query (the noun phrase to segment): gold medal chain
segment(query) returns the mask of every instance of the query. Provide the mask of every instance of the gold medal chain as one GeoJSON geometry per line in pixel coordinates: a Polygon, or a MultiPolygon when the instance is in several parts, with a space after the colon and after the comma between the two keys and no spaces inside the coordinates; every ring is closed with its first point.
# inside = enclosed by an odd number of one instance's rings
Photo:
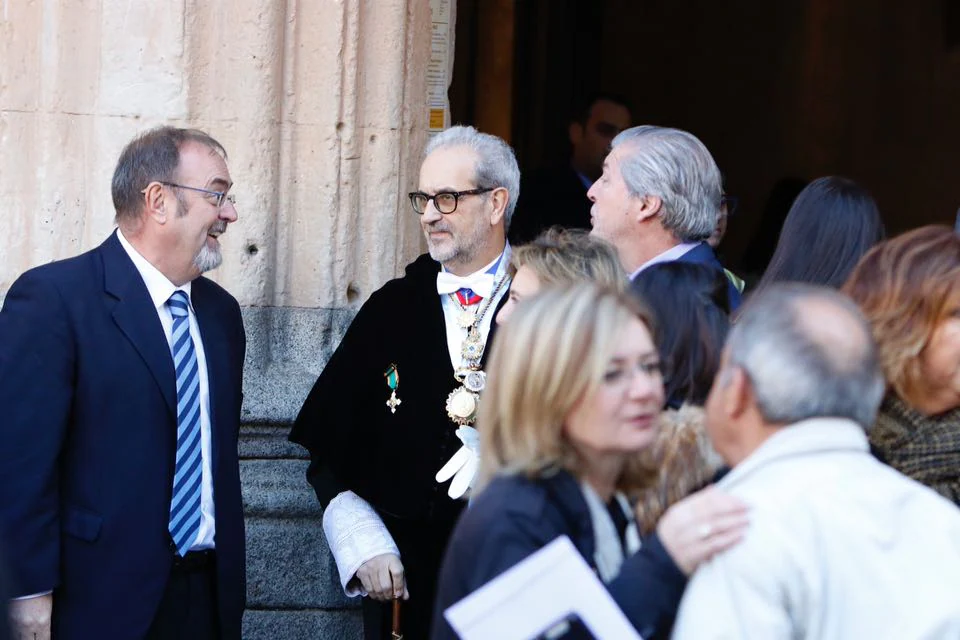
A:
{"type": "MultiPolygon", "coordinates": [[[[476,315],[471,325],[465,328],[466,333],[465,340],[469,338],[471,331],[477,330],[480,324],[505,283],[509,280],[509,276],[505,273],[495,285],[490,296],[483,301],[482,306],[476,315]]],[[[462,369],[471,369],[477,366],[482,358],[482,351],[470,362],[463,358],[465,366],[462,369]]],[[[468,311],[467,306],[462,304],[454,293],[448,294],[457,305],[463,314],[468,311]]]]}

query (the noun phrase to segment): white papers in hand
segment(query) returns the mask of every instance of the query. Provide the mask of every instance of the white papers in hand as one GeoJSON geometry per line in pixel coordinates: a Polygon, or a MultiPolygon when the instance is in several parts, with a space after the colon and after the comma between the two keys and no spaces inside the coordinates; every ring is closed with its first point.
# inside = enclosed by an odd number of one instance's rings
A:
{"type": "Polygon", "coordinates": [[[576,615],[598,640],[642,640],[606,589],[587,564],[567,536],[561,536],[449,608],[443,614],[462,640],[529,640],[537,637],[572,615],[576,615]]]}

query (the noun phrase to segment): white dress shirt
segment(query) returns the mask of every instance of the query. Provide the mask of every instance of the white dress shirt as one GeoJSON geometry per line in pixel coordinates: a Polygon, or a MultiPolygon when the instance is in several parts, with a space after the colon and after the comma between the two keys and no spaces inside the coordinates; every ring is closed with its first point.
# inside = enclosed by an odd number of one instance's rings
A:
{"type": "Polygon", "coordinates": [[[210,401],[208,375],[203,344],[193,305],[190,282],[177,287],[139,253],[125,238],[118,228],[117,235],[121,245],[142,277],[164,330],[166,340],[171,347],[173,320],[172,314],[166,304],[173,292],[179,289],[185,292],[189,300],[189,330],[196,352],[199,374],[202,472],[201,487],[201,517],[198,535],[190,550],[210,549],[214,547],[215,529],[215,510],[212,486],[210,401]]]}
{"type": "MultiPolygon", "coordinates": [[[[345,594],[350,597],[367,595],[358,581],[353,580],[357,570],[367,561],[379,555],[387,553],[399,554],[399,550],[387,528],[371,505],[351,491],[344,491],[333,498],[323,512],[323,526],[327,542],[336,563],[341,584],[345,594]]],[[[461,348],[466,332],[456,321],[461,307],[448,295],[443,295],[441,299],[445,322],[447,344],[454,372],[463,367],[461,348]]],[[[486,339],[499,302],[509,287],[503,286],[489,302],[490,306],[478,327],[482,336],[486,339]]],[[[503,252],[494,260],[475,273],[487,272],[497,265],[495,280],[499,281],[506,272],[510,255],[509,243],[503,252]]],[[[487,300],[477,303],[483,305],[487,300]]]]}
{"type": "Polygon", "coordinates": [[[656,264],[674,261],[678,259],[690,251],[703,243],[698,241],[691,243],[682,243],[675,246],[649,260],[643,264],[629,276],[631,281],[644,270],[656,264]]]}
{"type": "Polygon", "coordinates": [[[683,596],[672,638],[687,639],[808,639],[829,640],[896,638],[960,638],[960,511],[950,501],[872,458],[863,429],[851,421],[833,418],[805,420],[777,431],[718,483],[719,487],[744,500],[750,506],[750,526],[743,541],[697,569],[683,596]]]}
{"type": "MultiPolygon", "coordinates": [[[[447,343],[452,365],[455,372],[463,368],[463,361],[461,351],[466,332],[458,323],[458,317],[461,310],[460,306],[451,295],[442,295],[441,299],[444,313],[447,343]]],[[[483,300],[476,305],[478,313],[485,304],[489,304],[487,311],[477,327],[483,340],[486,341],[499,302],[508,291],[508,286],[503,286],[496,293],[491,300],[483,300]]],[[[509,262],[510,248],[508,244],[500,255],[475,273],[485,273],[497,266],[494,278],[494,282],[499,282],[504,276],[509,262]]]]}

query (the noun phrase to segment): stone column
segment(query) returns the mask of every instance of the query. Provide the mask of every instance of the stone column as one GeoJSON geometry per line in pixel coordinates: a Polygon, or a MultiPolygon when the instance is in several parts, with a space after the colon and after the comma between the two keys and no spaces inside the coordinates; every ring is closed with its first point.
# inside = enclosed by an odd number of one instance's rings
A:
{"type": "Polygon", "coordinates": [[[251,638],[359,637],[359,611],[343,597],[319,526],[319,508],[304,478],[303,451],[285,442],[291,419],[361,302],[421,251],[421,235],[404,196],[416,183],[420,154],[426,139],[426,71],[430,45],[430,5],[426,0],[341,0],[125,2],[118,0],[52,0],[44,2],[0,1],[0,299],[17,276],[30,266],[76,254],[99,244],[114,227],[109,183],[120,148],[138,132],[162,123],[202,128],[218,138],[228,150],[240,218],[223,237],[224,266],[212,275],[242,302],[248,334],[241,454],[248,533],[248,608],[244,635],[251,638]]]}

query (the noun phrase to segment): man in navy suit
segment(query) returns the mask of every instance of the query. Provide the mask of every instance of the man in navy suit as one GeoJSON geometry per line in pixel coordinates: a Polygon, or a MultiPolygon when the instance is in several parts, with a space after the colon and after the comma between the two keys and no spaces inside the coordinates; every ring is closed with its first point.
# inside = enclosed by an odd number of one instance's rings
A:
{"type": "Polygon", "coordinates": [[[219,237],[237,217],[223,146],[202,131],[162,127],[143,133],[123,150],[111,184],[118,228],[101,246],[79,256],[26,271],[10,288],[0,315],[0,437],[0,533],[12,582],[11,616],[17,638],[239,638],[245,594],[244,532],[237,450],[245,337],[239,306],[229,293],[200,274],[221,264],[219,237]]]}
{"type": "MultiPolygon", "coordinates": [[[[640,271],[656,263],[678,260],[701,263],[724,269],[707,241],[716,227],[722,199],[722,176],[711,154],[699,139],[686,131],[646,125],[626,129],[612,140],[611,149],[604,162],[602,175],[589,190],[587,196],[592,202],[591,215],[592,233],[614,244],[624,267],[632,280],[640,271]]],[[[731,309],[739,306],[741,297],[738,288],[728,278],[731,309]]]]}

